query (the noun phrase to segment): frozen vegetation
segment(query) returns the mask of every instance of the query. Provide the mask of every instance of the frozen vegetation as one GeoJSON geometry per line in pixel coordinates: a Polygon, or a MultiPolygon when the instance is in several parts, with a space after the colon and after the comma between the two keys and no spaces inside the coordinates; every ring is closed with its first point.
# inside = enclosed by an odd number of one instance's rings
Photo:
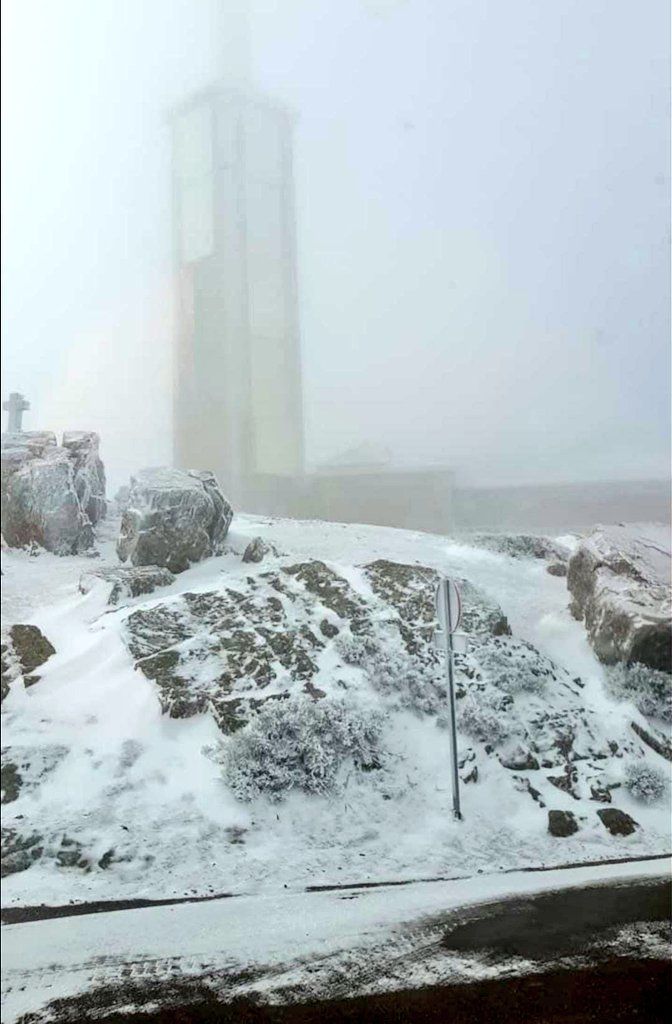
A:
{"type": "Polygon", "coordinates": [[[629,665],[621,664],[608,668],[605,674],[606,685],[610,692],[619,699],[631,700],[643,715],[669,723],[672,723],[672,686],[669,674],[638,663],[629,665]]]}
{"type": "Polygon", "coordinates": [[[380,769],[380,743],[384,716],[379,711],[342,699],[331,702],[315,702],[299,695],[279,702],[269,702],[254,717],[246,729],[236,733],[221,749],[225,779],[234,794],[245,802],[263,794],[275,801],[294,789],[310,793],[332,793],[349,770],[366,770],[380,769]]]}
{"type": "Polygon", "coordinates": [[[624,779],[625,786],[635,799],[648,803],[653,803],[661,799],[667,791],[669,773],[665,773],[656,766],[643,761],[634,761],[626,765],[624,779]]]}

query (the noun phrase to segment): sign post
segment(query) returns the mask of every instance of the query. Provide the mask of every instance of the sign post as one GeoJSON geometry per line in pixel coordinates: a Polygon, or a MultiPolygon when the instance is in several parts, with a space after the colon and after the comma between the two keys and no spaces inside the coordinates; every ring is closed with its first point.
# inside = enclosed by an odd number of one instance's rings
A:
{"type": "Polygon", "coordinates": [[[460,593],[455,583],[451,579],[444,578],[439,581],[436,592],[436,606],[439,625],[438,637],[445,651],[450,723],[450,741],[451,775],[454,817],[458,820],[462,819],[460,806],[458,764],[456,718],[456,707],[454,681],[454,635],[461,622],[462,612],[460,593]]]}

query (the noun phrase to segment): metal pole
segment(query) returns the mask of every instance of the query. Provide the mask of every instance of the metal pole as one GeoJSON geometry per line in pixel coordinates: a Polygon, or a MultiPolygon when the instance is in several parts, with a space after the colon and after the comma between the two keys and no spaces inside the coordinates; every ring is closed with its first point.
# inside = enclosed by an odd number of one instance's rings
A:
{"type": "Polygon", "coordinates": [[[453,641],[453,625],[448,580],[443,580],[441,590],[443,601],[445,640],[449,706],[450,714],[450,741],[451,775],[454,817],[458,820],[462,819],[460,805],[456,719],[456,706],[454,682],[453,641]]]}

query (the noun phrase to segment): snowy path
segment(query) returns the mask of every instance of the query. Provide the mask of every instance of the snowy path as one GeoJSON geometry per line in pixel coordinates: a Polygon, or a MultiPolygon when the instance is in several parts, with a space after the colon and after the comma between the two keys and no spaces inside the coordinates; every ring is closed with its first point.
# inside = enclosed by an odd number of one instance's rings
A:
{"type": "MultiPolygon", "coordinates": [[[[211,903],[155,908],[4,926],[2,930],[3,976],[3,1020],[6,1024],[56,998],[66,998],[96,986],[206,977],[215,989],[227,989],[227,998],[256,991],[268,998],[288,984],[302,986],[304,998],[332,993],[347,982],[348,994],[377,983],[389,988],[496,976],[503,966],[471,954],[438,952],[437,942],[446,929],[446,915],[458,908],[520,896],[599,884],[620,884],[639,879],[664,879],[670,876],[666,860],[646,863],[552,871],[544,875],[517,874],[342,893],[285,894],[248,897],[211,903]],[[238,981],[232,991],[226,982],[243,970],[254,980],[238,981]]],[[[535,969],[525,960],[507,961],[507,972],[535,969]]]]}

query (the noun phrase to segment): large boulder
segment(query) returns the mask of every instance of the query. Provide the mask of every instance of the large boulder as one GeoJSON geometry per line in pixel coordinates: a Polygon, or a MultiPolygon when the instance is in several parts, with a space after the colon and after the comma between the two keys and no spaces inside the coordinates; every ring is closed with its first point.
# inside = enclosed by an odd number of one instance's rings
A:
{"type": "Polygon", "coordinates": [[[117,552],[121,562],[130,559],[133,565],[164,566],[172,572],[182,572],[192,564],[212,555],[220,553],[233,515],[232,507],[222,493],[213,473],[205,471],[153,468],[143,470],[132,478],[128,506],[123,514],[117,552]]]}
{"type": "Polygon", "coordinates": [[[91,548],[94,540],[91,521],[82,506],[75,487],[74,465],[71,454],[66,448],[57,446],[55,436],[47,431],[15,434],[5,434],[2,438],[2,471],[1,486],[2,508],[2,533],[9,547],[21,547],[37,544],[56,554],[76,554],[91,548]]]}
{"type": "Polygon", "coordinates": [[[576,618],[584,620],[590,641],[598,657],[606,664],[639,662],[652,668],[672,672],[672,605],[670,593],[670,537],[665,529],[653,527],[629,527],[620,525],[608,527],[598,526],[582,540],[569,562],[567,584],[572,597],[570,608],[576,618]]]}
{"type": "Polygon", "coordinates": [[[72,431],[63,434],[63,446],[67,451],[73,465],[73,483],[82,508],[94,526],[105,516],[107,508],[105,497],[106,480],[104,466],[99,454],[99,436],[96,432],[72,431]]]}

